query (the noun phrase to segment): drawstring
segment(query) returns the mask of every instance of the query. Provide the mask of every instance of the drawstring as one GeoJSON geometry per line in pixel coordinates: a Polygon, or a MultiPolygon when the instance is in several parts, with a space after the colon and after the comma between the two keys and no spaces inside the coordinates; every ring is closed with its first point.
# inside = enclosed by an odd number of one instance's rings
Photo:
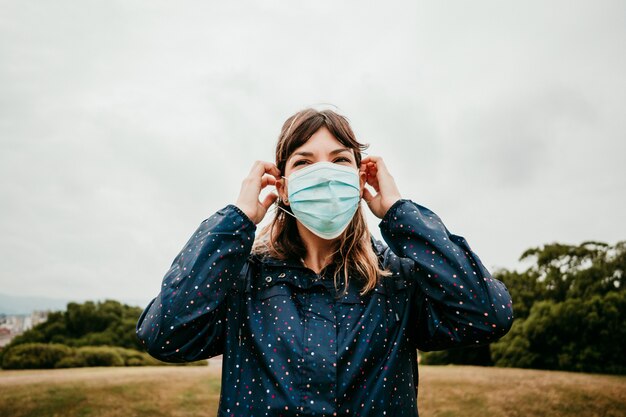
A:
{"type": "Polygon", "coordinates": [[[244,324],[243,314],[245,305],[245,290],[246,286],[249,267],[249,261],[247,258],[240,274],[240,282],[238,283],[239,289],[239,313],[238,336],[238,345],[241,346],[242,342],[242,328],[244,324]],[[243,275],[243,280],[241,277],[243,275]]]}
{"type": "MultiPolygon", "coordinates": [[[[396,280],[392,277],[388,278],[384,276],[380,277],[380,278],[386,291],[388,295],[387,299],[390,305],[391,310],[395,317],[396,322],[400,321],[400,318],[395,308],[394,303],[395,300],[393,296],[396,292],[396,280]],[[387,281],[390,279],[394,280],[392,284],[387,281]],[[390,286],[393,285],[393,289],[394,290],[390,291],[390,286]]],[[[370,239],[373,248],[375,252],[380,252],[378,245],[372,234],[370,234],[370,239]]],[[[380,269],[385,269],[384,264],[385,258],[378,256],[378,264],[380,269]]]]}
{"type": "Polygon", "coordinates": [[[386,277],[382,277],[383,285],[388,295],[387,299],[391,309],[391,312],[394,314],[396,322],[401,320],[394,306],[395,300],[393,296],[395,293],[395,280],[393,283],[387,282],[390,280],[386,277]],[[393,290],[389,289],[393,286],[393,290]]]}

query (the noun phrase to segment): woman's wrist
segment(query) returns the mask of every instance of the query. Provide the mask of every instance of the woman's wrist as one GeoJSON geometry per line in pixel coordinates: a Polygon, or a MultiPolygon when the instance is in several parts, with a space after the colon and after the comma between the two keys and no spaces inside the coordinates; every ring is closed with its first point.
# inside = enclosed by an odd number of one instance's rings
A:
{"type": "Polygon", "coordinates": [[[237,211],[245,220],[249,221],[252,225],[256,226],[256,224],[252,219],[248,213],[246,213],[246,211],[236,203],[235,204],[231,204],[231,205],[235,211],[237,211]]]}
{"type": "Polygon", "coordinates": [[[399,194],[398,196],[388,200],[392,202],[390,203],[389,203],[385,206],[381,207],[383,208],[382,213],[383,215],[380,217],[383,218],[388,213],[391,208],[395,206],[398,202],[402,200],[402,198],[399,194]]]}

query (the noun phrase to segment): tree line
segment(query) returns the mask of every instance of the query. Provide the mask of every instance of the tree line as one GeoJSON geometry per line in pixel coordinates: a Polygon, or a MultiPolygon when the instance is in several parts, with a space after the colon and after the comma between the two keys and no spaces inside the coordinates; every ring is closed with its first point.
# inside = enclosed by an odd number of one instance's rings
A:
{"type": "MultiPolygon", "coordinates": [[[[106,300],[102,302],[87,301],[83,303],[69,302],[65,311],[50,312],[46,321],[17,336],[0,351],[0,363],[3,369],[22,369],[55,368],[91,366],[121,366],[166,365],[166,363],[153,358],[145,352],[136,336],[135,327],[142,311],[140,307],[126,305],[114,300],[106,300]]],[[[192,365],[206,365],[207,361],[196,361],[192,365]]]]}
{"type": "Polygon", "coordinates": [[[511,330],[497,342],[475,347],[465,347],[436,352],[420,352],[422,364],[465,364],[619,374],[626,374],[626,327],[623,322],[626,311],[626,289],[624,285],[624,272],[626,268],[626,241],[621,241],[612,246],[602,242],[588,241],[577,246],[554,243],[526,250],[520,257],[520,261],[530,261],[531,265],[523,272],[501,269],[493,272],[492,276],[505,283],[513,299],[514,320],[511,330]]]}

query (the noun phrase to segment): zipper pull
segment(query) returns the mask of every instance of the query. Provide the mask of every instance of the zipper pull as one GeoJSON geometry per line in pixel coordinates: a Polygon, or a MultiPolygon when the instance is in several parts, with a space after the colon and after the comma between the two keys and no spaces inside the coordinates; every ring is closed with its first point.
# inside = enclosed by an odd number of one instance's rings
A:
{"type": "Polygon", "coordinates": [[[240,326],[238,332],[239,342],[239,346],[241,346],[241,328],[240,326]]]}
{"type": "Polygon", "coordinates": [[[400,321],[400,319],[397,313],[398,312],[395,312],[396,320],[396,321],[400,321]]]}

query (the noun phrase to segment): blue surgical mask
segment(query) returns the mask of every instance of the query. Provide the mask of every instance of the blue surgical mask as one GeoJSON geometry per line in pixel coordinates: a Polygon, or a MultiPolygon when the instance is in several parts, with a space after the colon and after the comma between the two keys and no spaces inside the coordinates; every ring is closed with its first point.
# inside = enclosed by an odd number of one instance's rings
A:
{"type": "Polygon", "coordinates": [[[289,203],[293,214],[279,207],[284,211],[298,220],[311,232],[324,239],[333,239],[339,236],[348,226],[358,208],[360,201],[360,192],[359,171],[355,168],[326,161],[322,161],[293,172],[287,179],[287,190],[289,203]]]}

